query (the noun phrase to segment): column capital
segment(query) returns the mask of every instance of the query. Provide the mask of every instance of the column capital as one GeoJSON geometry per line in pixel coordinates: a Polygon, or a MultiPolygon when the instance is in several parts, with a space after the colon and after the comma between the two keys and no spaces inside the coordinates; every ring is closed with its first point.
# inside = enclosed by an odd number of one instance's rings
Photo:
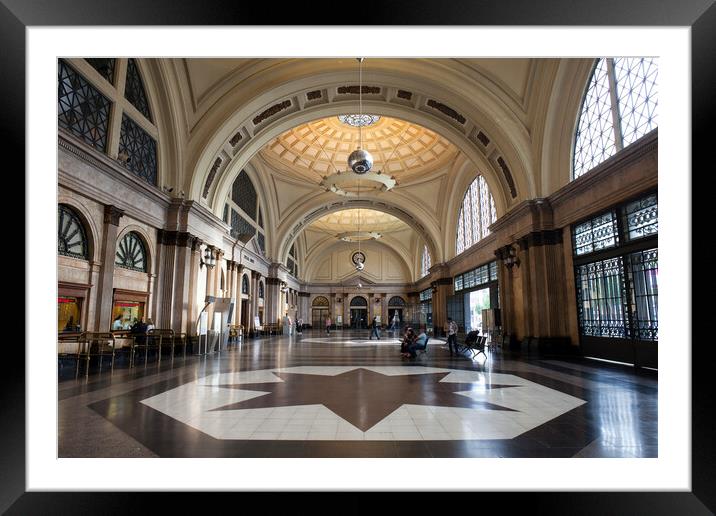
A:
{"type": "Polygon", "coordinates": [[[119,220],[124,214],[124,210],[121,209],[113,205],[105,205],[104,210],[104,224],[111,224],[115,226],[119,226],[119,220]]]}

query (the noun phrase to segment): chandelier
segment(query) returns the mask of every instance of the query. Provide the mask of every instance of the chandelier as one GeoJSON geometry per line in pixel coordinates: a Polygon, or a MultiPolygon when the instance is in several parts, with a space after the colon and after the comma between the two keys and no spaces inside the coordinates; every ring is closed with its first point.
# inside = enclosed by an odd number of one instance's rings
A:
{"type": "Polygon", "coordinates": [[[352,231],[350,232],[346,232],[336,235],[336,239],[337,238],[345,242],[357,242],[367,240],[376,240],[382,237],[381,233],[373,231],[352,231]]]}
{"type": "Polygon", "coordinates": [[[364,58],[357,58],[359,65],[359,109],[357,114],[346,114],[337,116],[342,123],[358,128],[359,132],[358,148],[351,152],[347,160],[348,169],[344,172],[337,170],[334,174],[323,177],[320,185],[327,190],[342,196],[353,197],[359,196],[357,192],[353,191],[357,182],[359,191],[361,180],[373,185],[373,189],[379,191],[388,191],[397,185],[394,177],[383,174],[379,171],[371,171],[374,163],[373,157],[367,150],[363,149],[363,127],[374,124],[379,121],[380,115],[363,114],[362,97],[362,65],[364,58]]]}

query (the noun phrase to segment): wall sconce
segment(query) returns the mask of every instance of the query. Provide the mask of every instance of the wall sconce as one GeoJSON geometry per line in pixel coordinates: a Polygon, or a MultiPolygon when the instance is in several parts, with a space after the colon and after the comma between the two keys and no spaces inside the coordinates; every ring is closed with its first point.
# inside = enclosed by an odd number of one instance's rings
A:
{"type": "Polygon", "coordinates": [[[507,257],[504,260],[504,264],[511,270],[513,266],[519,267],[520,261],[514,248],[514,247],[510,246],[509,248],[507,257]]]}
{"type": "Polygon", "coordinates": [[[280,288],[281,292],[286,293],[288,290],[287,284],[285,283],[281,283],[281,287],[280,288]]]}
{"type": "Polygon", "coordinates": [[[438,288],[437,284],[431,284],[431,289],[432,293],[437,293],[438,289],[438,288]]]}
{"type": "Polygon", "coordinates": [[[216,264],[216,259],[214,256],[212,251],[207,247],[204,252],[203,260],[200,262],[200,266],[204,265],[208,268],[213,268],[216,264]]]}

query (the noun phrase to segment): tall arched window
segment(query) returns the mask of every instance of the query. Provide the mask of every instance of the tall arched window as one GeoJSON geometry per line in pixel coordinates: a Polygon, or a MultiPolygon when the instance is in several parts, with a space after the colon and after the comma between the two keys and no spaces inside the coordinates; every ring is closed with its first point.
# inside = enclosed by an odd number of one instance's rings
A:
{"type": "Polygon", "coordinates": [[[147,272],[147,255],[145,246],[142,240],[138,234],[134,232],[129,232],[119,241],[116,253],[115,264],[120,267],[141,272],[147,272]]]}
{"type": "Polygon", "coordinates": [[[264,297],[264,283],[262,282],[260,282],[258,288],[258,295],[259,299],[263,299],[264,297]]]}
{"type": "Polygon", "coordinates": [[[458,219],[457,230],[456,254],[459,254],[489,234],[489,227],[496,219],[496,211],[493,197],[484,178],[480,175],[471,184],[464,196],[458,219]]]}
{"type": "Polygon", "coordinates": [[[89,254],[88,247],[88,243],[84,227],[78,216],[68,207],[64,205],[58,205],[58,254],[84,259],[88,259],[89,254]]]}
{"type": "Polygon", "coordinates": [[[656,58],[605,58],[597,61],[584,97],[575,138],[573,164],[573,178],[577,178],[653,129],[657,127],[657,80],[658,70],[656,58]]]}
{"type": "Polygon", "coordinates": [[[126,59],[127,67],[118,66],[125,58],[89,58],[83,61],[76,58],[58,60],[58,125],[61,130],[69,132],[97,150],[111,155],[129,172],[155,186],[158,182],[157,144],[158,130],[151,113],[146,90],[140,72],[139,62],[132,58],[126,59]],[[121,98],[121,91],[125,92],[124,97],[135,109],[125,109],[126,103],[121,98]],[[119,134],[108,130],[119,122],[119,134]],[[126,70],[126,75],[119,71],[126,70]]]}
{"type": "Polygon", "coordinates": [[[427,245],[424,245],[422,253],[421,264],[421,278],[427,275],[431,266],[431,257],[427,245]]]}
{"type": "Polygon", "coordinates": [[[249,294],[249,285],[248,278],[245,274],[242,277],[242,285],[241,290],[242,294],[249,294]]]}

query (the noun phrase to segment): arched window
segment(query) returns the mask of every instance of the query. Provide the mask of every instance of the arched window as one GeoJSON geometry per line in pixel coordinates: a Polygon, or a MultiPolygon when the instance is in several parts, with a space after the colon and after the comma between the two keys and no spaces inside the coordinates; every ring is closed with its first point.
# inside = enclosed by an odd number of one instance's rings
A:
{"type": "Polygon", "coordinates": [[[224,291],[225,279],[224,272],[222,268],[221,272],[220,281],[220,290],[224,291]]]}
{"type": "Polygon", "coordinates": [[[468,188],[463,199],[458,219],[457,229],[456,254],[459,254],[489,234],[489,227],[496,219],[496,211],[494,201],[487,184],[483,177],[479,175],[468,188]]]}
{"type": "Polygon", "coordinates": [[[317,306],[329,306],[329,302],[327,298],[323,296],[318,296],[312,301],[312,306],[316,307],[317,306]]]}
{"type": "Polygon", "coordinates": [[[139,235],[135,232],[128,232],[119,242],[116,253],[115,264],[120,267],[141,272],[147,272],[147,255],[145,246],[139,235]]]}
{"type": "Polygon", "coordinates": [[[58,126],[101,152],[109,152],[111,145],[109,128],[121,120],[117,155],[112,157],[131,173],[155,186],[158,182],[157,161],[157,142],[155,138],[158,130],[152,119],[147,96],[140,74],[138,63],[133,59],[127,59],[126,76],[119,74],[118,58],[86,58],[86,63],[96,70],[102,78],[97,78],[95,74],[82,75],[78,70],[79,59],[75,59],[76,63],[71,64],[66,60],[60,59],[58,63],[58,126]],[[124,96],[137,110],[122,109],[124,102],[118,102],[122,89],[114,83],[124,81],[124,96]],[[105,81],[109,82],[113,87],[107,89],[105,81]],[[140,125],[136,119],[146,118],[140,125]]]}
{"type": "Polygon", "coordinates": [[[258,288],[258,297],[261,299],[265,298],[264,297],[264,283],[262,282],[260,282],[258,288]]]}
{"type": "Polygon", "coordinates": [[[78,216],[68,207],[64,205],[58,205],[58,253],[62,255],[85,259],[89,257],[88,243],[84,227],[78,216]]]}
{"type": "Polygon", "coordinates": [[[242,170],[232,185],[231,200],[235,203],[253,220],[257,220],[257,194],[253,184],[247,173],[242,170]]]}
{"type": "Polygon", "coordinates": [[[249,294],[249,285],[248,278],[245,274],[242,277],[242,286],[241,288],[242,294],[249,294]]]}
{"type": "Polygon", "coordinates": [[[391,297],[388,303],[388,306],[405,306],[405,302],[403,298],[399,296],[395,296],[391,297]]]}
{"type": "Polygon", "coordinates": [[[364,297],[358,296],[357,296],[352,299],[351,298],[350,305],[352,307],[367,307],[367,301],[364,297]]]}
{"type": "Polygon", "coordinates": [[[421,277],[428,275],[431,264],[431,257],[427,245],[424,245],[422,254],[421,263],[421,277]]]}
{"type": "Polygon", "coordinates": [[[656,58],[605,58],[597,61],[583,100],[575,138],[573,162],[573,178],[577,178],[653,129],[657,127],[657,80],[658,70],[656,58]]]}

